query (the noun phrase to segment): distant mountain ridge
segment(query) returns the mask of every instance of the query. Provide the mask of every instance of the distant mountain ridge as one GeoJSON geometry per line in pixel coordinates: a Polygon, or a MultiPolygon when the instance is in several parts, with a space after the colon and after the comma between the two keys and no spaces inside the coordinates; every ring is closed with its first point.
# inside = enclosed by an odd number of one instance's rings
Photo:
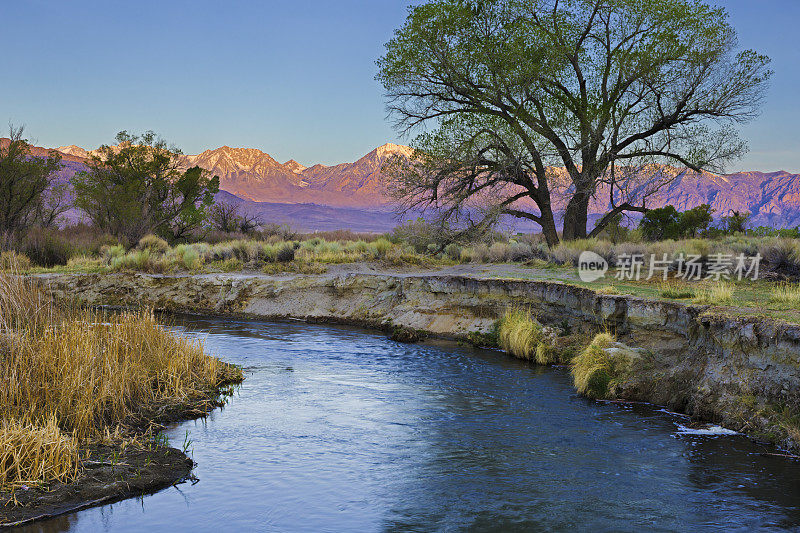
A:
{"type": "MultiPolygon", "coordinates": [[[[246,200],[246,208],[272,217],[280,210],[298,217],[294,224],[308,229],[310,219],[319,221],[325,212],[335,218],[330,222],[342,227],[363,228],[366,218],[346,209],[342,211],[319,209],[323,206],[360,209],[362,214],[371,212],[369,227],[390,227],[398,222],[391,214],[392,206],[386,191],[386,178],[381,171],[383,164],[394,155],[409,156],[413,150],[406,146],[388,143],[375,149],[354,162],[327,166],[318,164],[307,167],[292,159],[282,164],[267,153],[257,149],[224,146],[197,154],[183,156],[186,165],[198,165],[221,177],[221,189],[246,200]],[[287,207],[293,204],[304,205],[307,212],[313,205],[315,216],[309,217],[300,214],[304,209],[287,207]],[[260,203],[270,204],[263,211],[256,206],[260,203]],[[384,220],[386,224],[376,224],[376,216],[384,220]]],[[[682,211],[704,203],[710,204],[719,218],[734,210],[752,214],[751,224],[779,227],[792,227],[800,225],[800,175],[787,172],[741,172],[724,175],[689,172],[682,172],[647,205],[654,207],[670,204],[682,211]]],[[[65,167],[60,173],[61,179],[68,179],[76,172],[85,168],[86,158],[92,153],[80,147],[72,145],[57,148],[64,156],[65,167]]],[[[606,211],[607,197],[600,190],[590,209],[593,220],[606,211]]],[[[36,147],[33,155],[46,155],[46,149],[36,147]]],[[[292,221],[284,216],[281,221],[292,221]]]]}

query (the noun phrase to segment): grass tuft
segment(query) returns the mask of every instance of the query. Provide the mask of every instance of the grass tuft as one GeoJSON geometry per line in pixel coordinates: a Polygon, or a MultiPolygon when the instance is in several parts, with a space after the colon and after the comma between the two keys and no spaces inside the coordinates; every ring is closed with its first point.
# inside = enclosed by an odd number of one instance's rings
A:
{"type": "Polygon", "coordinates": [[[684,284],[676,282],[664,282],[659,285],[659,293],[661,297],[672,299],[683,299],[694,298],[696,294],[694,290],[684,284]]]}
{"type": "Polygon", "coordinates": [[[800,306],[800,284],[796,283],[781,283],[773,288],[770,294],[770,301],[779,304],[795,306],[800,306]]]}
{"type": "Polygon", "coordinates": [[[10,250],[8,251],[3,251],[0,255],[0,270],[18,272],[28,270],[32,267],[32,262],[25,254],[10,250]]]}
{"type": "Polygon", "coordinates": [[[528,310],[515,308],[508,311],[499,322],[498,335],[498,343],[501,348],[519,358],[535,361],[539,364],[550,364],[559,362],[559,352],[554,346],[554,336],[545,329],[528,310]]]}
{"type": "Polygon", "coordinates": [[[698,291],[693,301],[698,304],[707,305],[714,305],[719,306],[728,305],[732,302],[734,293],[734,288],[732,284],[722,282],[718,282],[709,288],[698,291]]]}
{"type": "Polygon", "coordinates": [[[616,341],[609,333],[601,333],[596,335],[590,344],[579,354],[573,359],[572,374],[575,386],[579,393],[594,398],[605,398],[608,393],[608,388],[613,376],[613,364],[606,349],[614,345],[616,341]]]}
{"type": "Polygon", "coordinates": [[[77,439],[60,430],[55,418],[51,417],[42,425],[14,419],[0,421],[0,491],[10,491],[27,486],[34,486],[46,480],[52,481],[69,482],[75,480],[80,473],[79,460],[79,448],[77,439]]]}

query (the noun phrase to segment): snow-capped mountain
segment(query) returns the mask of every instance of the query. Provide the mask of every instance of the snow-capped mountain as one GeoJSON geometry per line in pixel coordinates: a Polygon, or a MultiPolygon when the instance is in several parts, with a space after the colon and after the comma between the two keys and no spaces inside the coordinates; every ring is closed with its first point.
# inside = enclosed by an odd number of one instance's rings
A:
{"type": "MultiPolygon", "coordinates": [[[[296,204],[385,210],[391,202],[385,193],[386,179],[380,169],[391,156],[398,155],[408,157],[412,152],[410,147],[386,143],[354,162],[327,166],[317,164],[307,168],[293,159],[281,164],[265,152],[256,149],[223,147],[184,157],[186,166],[197,165],[219,176],[222,190],[254,202],[269,202],[276,205],[296,204]]],[[[724,175],[677,171],[677,177],[649,203],[649,208],[670,204],[682,211],[704,203],[710,204],[719,218],[734,210],[752,214],[751,224],[784,227],[800,226],[800,175],[787,172],[742,172],[724,175]]],[[[59,148],[70,165],[61,172],[70,175],[77,171],[91,152],[73,145],[59,148]]],[[[607,197],[600,189],[590,209],[594,215],[605,212],[607,197]]],[[[342,228],[348,226],[348,220],[340,220],[342,228]]],[[[554,205],[559,206],[559,199],[555,198],[554,205]]]]}

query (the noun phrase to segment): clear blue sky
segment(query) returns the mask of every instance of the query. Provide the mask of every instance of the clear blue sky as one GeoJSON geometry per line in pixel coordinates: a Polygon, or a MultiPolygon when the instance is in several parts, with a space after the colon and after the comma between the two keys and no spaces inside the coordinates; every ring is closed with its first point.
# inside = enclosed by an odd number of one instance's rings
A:
{"type": "MultiPolygon", "coordinates": [[[[89,148],[112,141],[117,130],[154,130],[189,153],[224,145],[260,148],[282,162],[292,157],[304,164],[350,162],[384,142],[403,142],[386,119],[381,87],[374,81],[375,61],[395,28],[403,22],[409,0],[310,0],[247,2],[218,0],[110,2],[46,0],[0,1],[0,60],[4,74],[0,87],[0,123],[25,124],[28,136],[44,147],[74,144],[89,148]]],[[[772,56],[776,73],[762,116],[742,130],[752,149],[748,156],[728,169],[800,171],[800,104],[800,48],[797,44],[800,3],[796,0],[732,0],[720,2],[728,8],[742,44],[772,56]]]]}

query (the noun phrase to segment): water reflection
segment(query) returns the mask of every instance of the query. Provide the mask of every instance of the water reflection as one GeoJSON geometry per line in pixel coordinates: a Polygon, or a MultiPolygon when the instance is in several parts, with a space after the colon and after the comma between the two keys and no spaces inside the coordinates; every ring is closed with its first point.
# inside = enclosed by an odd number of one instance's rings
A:
{"type": "Polygon", "coordinates": [[[355,329],[280,323],[239,322],[188,317],[178,324],[192,334],[205,337],[208,350],[249,369],[247,381],[225,409],[204,420],[182,424],[170,430],[173,441],[181,441],[189,428],[200,483],[55,519],[25,531],[335,531],[528,530],[571,531],[685,531],[790,530],[800,525],[800,465],[760,454],[764,449],[739,436],[718,437],[679,435],[676,427],[685,420],[646,406],[597,404],[575,396],[566,370],[537,368],[496,353],[441,343],[407,346],[355,329]]]}

